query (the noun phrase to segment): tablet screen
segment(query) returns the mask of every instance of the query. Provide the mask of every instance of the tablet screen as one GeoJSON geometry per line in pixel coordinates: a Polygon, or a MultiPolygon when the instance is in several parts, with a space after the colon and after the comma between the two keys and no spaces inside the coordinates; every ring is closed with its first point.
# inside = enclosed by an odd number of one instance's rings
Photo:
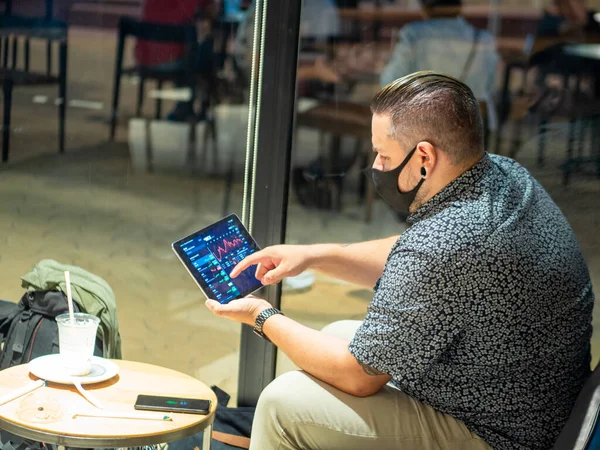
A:
{"type": "Polygon", "coordinates": [[[207,297],[225,304],[232,300],[243,297],[259,289],[263,285],[255,277],[256,266],[251,266],[238,275],[236,279],[231,279],[229,275],[236,264],[248,255],[260,249],[236,215],[230,215],[203,229],[172,244],[173,249],[207,297]]]}

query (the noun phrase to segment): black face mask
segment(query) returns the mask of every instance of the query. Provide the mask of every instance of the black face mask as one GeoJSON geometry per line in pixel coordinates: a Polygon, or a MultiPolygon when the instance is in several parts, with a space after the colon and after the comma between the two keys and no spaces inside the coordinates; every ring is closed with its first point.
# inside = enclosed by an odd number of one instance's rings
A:
{"type": "Polygon", "coordinates": [[[398,187],[398,180],[401,172],[415,152],[417,147],[415,146],[409,153],[401,164],[393,170],[387,171],[382,171],[371,168],[364,169],[365,174],[371,177],[376,190],[386,203],[388,203],[395,211],[403,213],[409,213],[409,209],[414,200],[419,189],[425,180],[421,179],[414,189],[406,192],[401,192],[398,187]]]}

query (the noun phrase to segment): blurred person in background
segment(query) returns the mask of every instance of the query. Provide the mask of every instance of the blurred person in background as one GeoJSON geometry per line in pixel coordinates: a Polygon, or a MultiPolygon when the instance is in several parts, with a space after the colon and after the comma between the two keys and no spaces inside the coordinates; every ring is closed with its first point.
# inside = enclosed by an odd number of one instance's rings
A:
{"type": "MultiPolygon", "coordinates": [[[[195,65],[194,69],[196,73],[208,73],[212,70],[214,57],[213,48],[213,40],[211,34],[211,25],[216,13],[216,6],[214,0],[144,0],[142,4],[141,20],[145,22],[173,25],[191,26],[195,24],[198,29],[198,43],[191,51],[195,53],[195,65]]],[[[184,70],[186,56],[184,45],[177,43],[170,43],[139,40],[136,45],[135,52],[136,65],[171,71],[184,70]]],[[[207,106],[207,100],[204,100],[198,112],[194,112],[194,105],[190,102],[178,102],[173,110],[168,116],[168,120],[183,121],[195,113],[201,121],[204,118],[207,106]]]]}
{"type": "Polygon", "coordinates": [[[478,30],[467,22],[461,15],[461,0],[420,0],[424,20],[410,23],[402,27],[398,33],[398,40],[391,57],[381,74],[380,83],[383,87],[400,77],[421,70],[431,70],[447,74],[459,79],[469,86],[477,99],[487,101],[489,128],[495,130],[497,121],[492,101],[497,83],[497,65],[499,58],[496,48],[494,36],[486,30],[478,30]]]}

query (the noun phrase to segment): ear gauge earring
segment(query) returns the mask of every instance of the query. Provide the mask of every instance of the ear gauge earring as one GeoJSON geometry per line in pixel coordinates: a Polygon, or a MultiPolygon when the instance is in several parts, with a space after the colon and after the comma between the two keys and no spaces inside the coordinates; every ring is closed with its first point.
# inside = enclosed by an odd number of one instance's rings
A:
{"type": "Polygon", "coordinates": [[[426,167],[421,167],[420,172],[420,173],[423,179],[424,178],[425,178],[427,174],[427,172],[425,168],[426,167]]]}

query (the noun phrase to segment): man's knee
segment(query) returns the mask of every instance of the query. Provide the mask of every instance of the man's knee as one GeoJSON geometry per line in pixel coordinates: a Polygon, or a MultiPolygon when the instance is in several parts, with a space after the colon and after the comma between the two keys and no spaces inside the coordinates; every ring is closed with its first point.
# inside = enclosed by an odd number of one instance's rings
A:
{"type": "Polygon", "coordinates": [[[305,379],[309,375],[300,371],[292,371],[281,375],[269,384],[262,392],[258,400],[257,410],[261,410],[273,412],[283,409],[288,410],[294,403],[294,397],[301,394],[298,388],[305,383],[305,379]]]}
{"type": "Polygon", "coordinates": [[[308,381],[312,382],[309,375],[300,371],[292,371],[279,376],[262,391],[257,406],[252,432],[253,449],[288,448],[297,448],[292,442],[296,433],[294,429],[300,418],[304,415],[302,411],[305,407],[305,403],[300,399],[308,381]]]}
{"type": "Polygon", "coordinates": [[[328,394],[323,383],[302,371],[291,371],[278,377],[265,388],[261,394],[258,402],[256,414],[261,416],[261,420],[268,422],[270,427],[275,426],[279,432],[290,431],[300,422],[310,421],[315,412],[315,404],[319,404],[324,396],[328,394]]]}
{"type": "Polygon", "coordinates": [[[253,426],[253,440],[260,435],[257,441],[264,448],[273,448],[269,446],[274,440],[280,441],[281,448],[290,449],[305,448],[306,430],[307,424],[317,424],[321,427],[327,423],[330,412],[324,413],[319,406],[330,394],[328,390],[329,386],[302,371],[292,371],[279,376],[264,389],[259,398],[253,426]]]}
{"type": "Polygon", "coordinates": [[[326,334],[350,341],[352,340],[358,329],[362,323],[362,321],[354,320],[342,320],[331,323],[325,326],[321,331],[326,334]]]}

